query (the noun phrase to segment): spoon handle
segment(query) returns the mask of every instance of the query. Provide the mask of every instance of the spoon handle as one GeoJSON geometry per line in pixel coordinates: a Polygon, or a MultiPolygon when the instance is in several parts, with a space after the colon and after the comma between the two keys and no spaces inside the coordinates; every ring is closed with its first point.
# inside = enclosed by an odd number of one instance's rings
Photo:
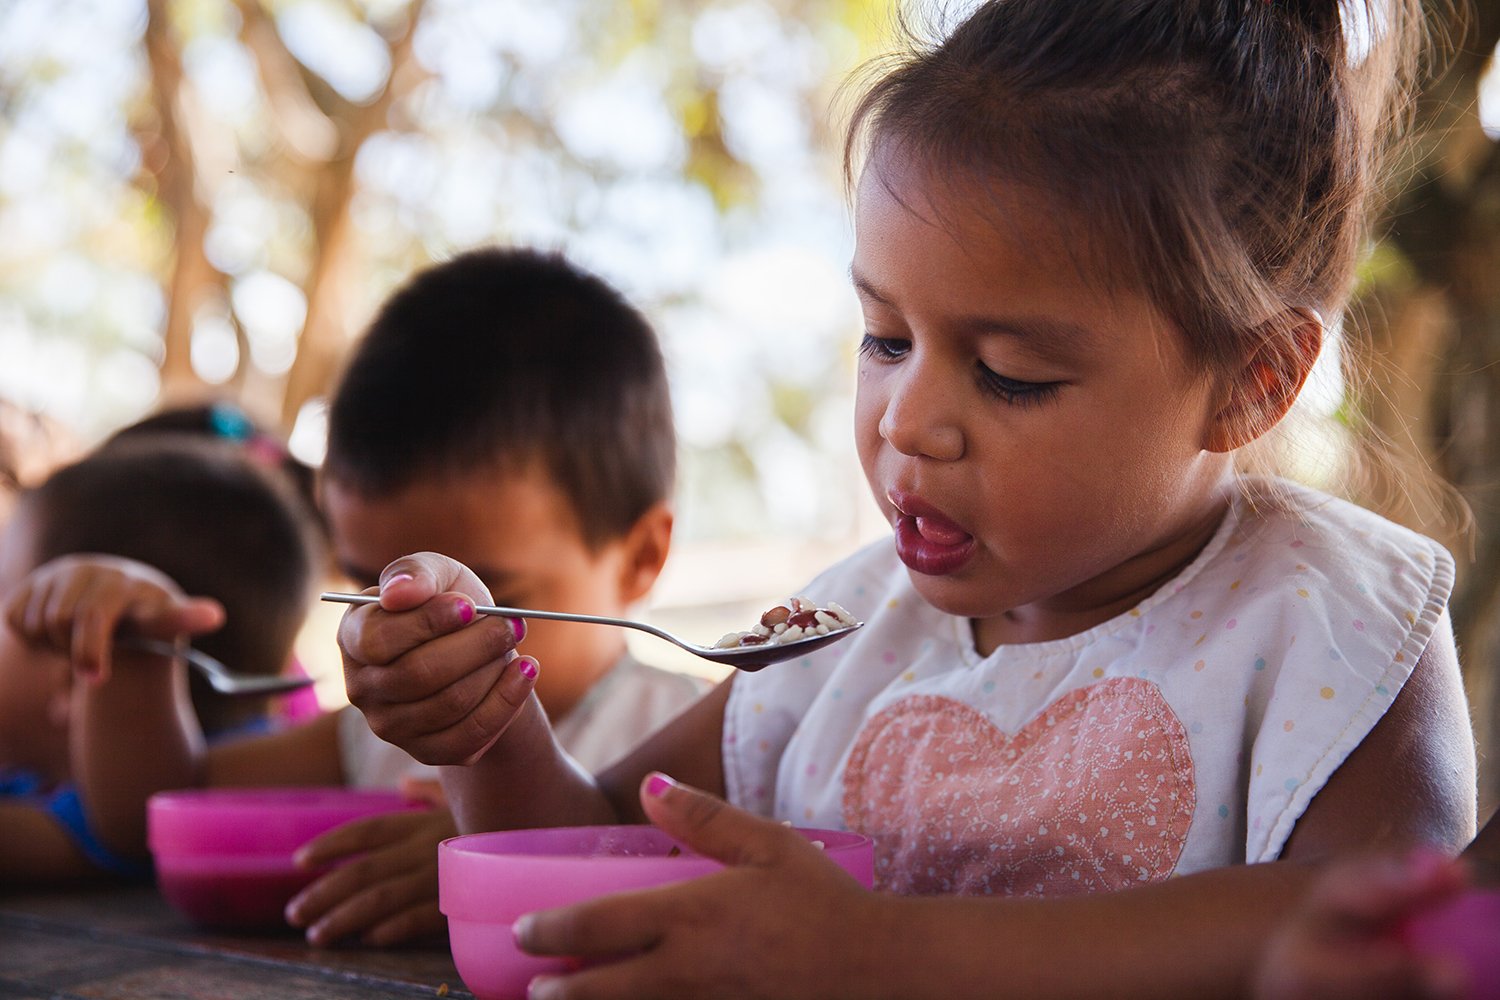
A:
{"type": "MultiPolygon", "coordinates": [[[[475,611],[482,614],[512,618],[526,618],[589,623],[637,629],[680,644],[681,640],[649,624],[633,620],[594,615],[486,605],[475,605],[475,611]]],[[[349,594],[325,591],[319,598],[324,601],[357,605],[379,604],[379,595],[349,594]]]]}

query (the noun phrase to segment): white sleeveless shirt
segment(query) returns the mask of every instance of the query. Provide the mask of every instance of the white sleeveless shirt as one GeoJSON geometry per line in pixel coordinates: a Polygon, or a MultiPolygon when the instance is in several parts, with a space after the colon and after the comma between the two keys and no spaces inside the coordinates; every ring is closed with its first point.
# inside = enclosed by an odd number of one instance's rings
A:
{"type": "Polygon", "coordinates": [[[838,601],[868,624],[854,636],[800,660],[735,678],[725,717],[723,750],[728,798],[742,808],[809,826],[852,829],[875,837],[877,887],[908,893],[1043,895],[1111,890],[1239,862],[1275,860],[1308,803],[1389,707],[1443,618],[1454,575],[1452,558],[1440,545],[1360,508],[1293,483],[1256,483],[1236,502],[1209,543],[1179,576],[1126,613],[1067,639],[975,652],[969,620],[944,614],[921,599],[888,540],[869,547],[822,575],[803,592],[816,601],[838,601]]]}

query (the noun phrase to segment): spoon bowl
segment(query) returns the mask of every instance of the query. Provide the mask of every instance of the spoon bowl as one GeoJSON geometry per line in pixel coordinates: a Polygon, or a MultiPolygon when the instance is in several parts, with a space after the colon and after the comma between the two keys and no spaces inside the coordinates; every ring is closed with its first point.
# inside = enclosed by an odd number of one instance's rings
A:
{"type": "Polygon", "coordinates": [[[253,675],[234,672],[217,659],[199,650],[167,641],[133,636],[115,639],[115,644],[118,648],[170,657],[180,657],[202,674],[215,692],[227,695],[269,695],[285,693],[307,687],[315,682],[312,677],[253,675]]]}
{"type": "MultiPolygon", "coordinates": [[[[568,621],[637,629],[664,640],[696,656],[746,672],[754,672],[772,664],[802,656],[848,636],[864,625],[860,622],[822,634],[809,636],[783,643],[767,643],[749,646],[715,647],[692,643],[658,627],[639,621],[611,617],[507,607],[476,605],[475,610],[482,614],[512,618],[568,621]]],[[[320,596],[323,601],[356,605],[379,604],[379,595],[326,592],[320,596]]]]}

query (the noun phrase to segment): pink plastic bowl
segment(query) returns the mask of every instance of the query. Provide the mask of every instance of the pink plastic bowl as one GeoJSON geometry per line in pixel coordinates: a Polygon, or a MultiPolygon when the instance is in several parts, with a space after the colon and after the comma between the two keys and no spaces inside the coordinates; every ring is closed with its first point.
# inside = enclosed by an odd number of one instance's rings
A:
{"type": "Polygon", "coordinates": [[[1441,957],[1456,964],[1466,975],[1468,986],[1465,996],[1470,1000],[1500,1000],[1500,890],[1469,890],[1413,918],[1403,928],[1403,937],[1409,947],[1423,955],[1441,957]]]}
{"type": "Polygon", "coordinates": [[[148,843],[154,857],[158,886],[168,902],[203,927],[226,929],[265,929],[286,927],[283,912],[286,902],[319,874],[295,868],[292,858],[296,849],[313,837],[349,821],[374,814],[422,806],[391,792],[358,791],[340,788],[269,788],[265,789],[193,790],[159,793],[151,797],[147,807],[148,843]]]}
{"type": "MultiPolygon", "coordinates": [[[[719,862],[688,853],[669,856],[679,844],[652,826],[604,826],[522,830],[461,836],[444,841],[439,848],[440,908],[448,917],[450,942],[455,963],[467,987],[481,1000],[522,1000],[532,977],[579,967],[569,959],[532,957],[518,950],[513,940],[512,923],[523,914],[617,892],[677,882],[708,874],[723,867],[719,862]]],[[[867,887],[873,882],[873,847],[869,838],[848,832],[802,829],[803,836],[823,842],[827,855],[867,887]]]]}

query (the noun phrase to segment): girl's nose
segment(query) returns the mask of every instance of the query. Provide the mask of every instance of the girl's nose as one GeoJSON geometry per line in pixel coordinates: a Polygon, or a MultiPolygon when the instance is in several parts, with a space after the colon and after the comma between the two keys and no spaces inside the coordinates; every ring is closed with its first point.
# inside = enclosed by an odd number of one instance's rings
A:
{"type": "Polygon", "coordinates": [[[956,461],[964,455],[965,437],[956,409],[962,405],[955,393],[944,391],[936,378],[918,365],[910,365],[895,381],[879,422],[879,433],[898,452],[911,457],[925,457],[940,461],[956,461]]]}

